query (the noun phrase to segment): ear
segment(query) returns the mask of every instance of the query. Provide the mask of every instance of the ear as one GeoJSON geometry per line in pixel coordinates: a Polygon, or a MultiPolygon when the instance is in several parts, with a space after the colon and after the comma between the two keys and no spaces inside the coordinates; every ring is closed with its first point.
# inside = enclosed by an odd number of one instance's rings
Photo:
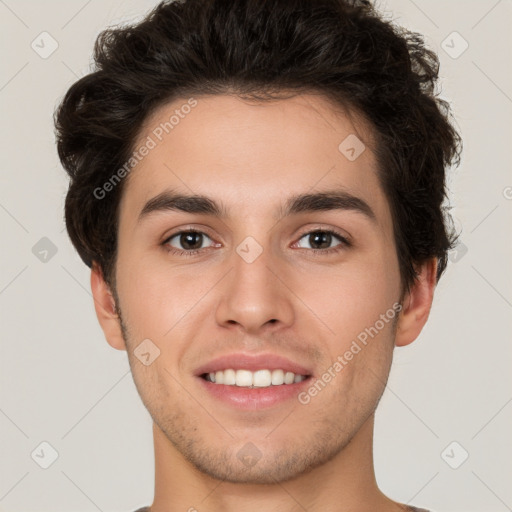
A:
{"type": "Polygon", "coordinates": [[[429,316],[436,284],[437,260],[438,259],[434,258],[419,266],[419,274],[415,282],[411,287],[410,291],[406,293],[403,302],[403,309],[401,310],[397,326],[395,341],[395,346],[405,346],[411,343],[418,337],[426,322],[429,316]]]}
{"type": "Polygon", "coordinates": [[[91,271],[91,288],[94,300],[94,305],[97,317],[106,339],[109,344],[114,348],[120,350],[126,350],[125,342],[123,338],[120,319],[118,313],[117,315],[115,300],[109,287],[105,281],[101,269],[98,264],[94,261],[91,271]]]}

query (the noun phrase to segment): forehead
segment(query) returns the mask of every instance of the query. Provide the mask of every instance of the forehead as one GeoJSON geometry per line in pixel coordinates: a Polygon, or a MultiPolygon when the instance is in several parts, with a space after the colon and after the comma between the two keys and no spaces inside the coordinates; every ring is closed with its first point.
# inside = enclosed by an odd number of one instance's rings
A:
{"type": "Polygon", "coordinates": [[[199,194],[220,199],[221,203],[231,205],[239,216],[252,216],[257,212],[262,214],[267,207],[275,214],[287,197],[302,193],[337,189],[362,198],[376,210],[378,221],[383,222],[388,212],[387,204],[379,184],[374,156],[372,134],[367,124],[354,113],[349,113],[320,95],[304,95],[268,102],[248,102],[234,96],[220,95],[178,99],[159,108],[144,122],[133,150],[146,146],[150,148],[132,170],[125,185],[121,206],[121,215],[134,221],[146,202],[163,191],[171,189],[188,194],[199,194]]]}

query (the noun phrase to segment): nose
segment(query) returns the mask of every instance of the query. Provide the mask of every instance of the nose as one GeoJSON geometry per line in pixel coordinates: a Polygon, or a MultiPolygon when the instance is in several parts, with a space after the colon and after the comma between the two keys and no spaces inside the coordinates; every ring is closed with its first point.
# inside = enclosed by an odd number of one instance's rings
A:
{"type": "Polygon", "coordinates": [[[230,261],[231,271],[220,283],[220,297],[216,310],[216,322],[223,327],[242,329],[246,334],[261,334],[263,330],[276,330],[291,326],[294,320],[293,293],[286,283],[285,269],[279,262],[277,257],[273,257],[270,250],[263,249],[259,255],[261,249],[250,244],[239,246],[238,253],[234,251],[230,261]]]}

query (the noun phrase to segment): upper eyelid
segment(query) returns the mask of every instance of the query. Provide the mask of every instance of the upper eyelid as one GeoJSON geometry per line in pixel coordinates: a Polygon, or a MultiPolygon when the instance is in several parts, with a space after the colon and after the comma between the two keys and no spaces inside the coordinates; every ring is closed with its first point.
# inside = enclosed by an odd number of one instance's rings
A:
{"type": "Polygon", "coordinates": [[[164,237],[163,243],[166,243],[173,238],[179,235],[180,235],[192,232],[193,233],[197,233],[205,235],[213,241],[214,241],[214,239],[208,232],[203,229],[195,228],[186,228],[177,231],[171,234],[164,237]]]}
{"type": "Polygon", "coordinates": [[[306,231],[299,236],[295,245],[299,241],[304,237],[318,231],[331,233],[334,237],[338,239],[343,245],[348,246],[352,246],[352,241],[350,236],[340,233],[336,230],[331,228],[314,228],[306,231]]]}
{"type": "MultiPolygon", "coordinates": [[[[318,231],[329,232],[339,239],[342,243],[349,242],[351,243],[351,237],[338,232],[339,231],[345,231],[333,228],[327,227],[319,227],[314,227],[308,228],[303,232],[299,235],[297,241],[301,239],[305,236],[318,231]]],[[[165,237],[163,243],[165,244],[175,237],[179,235],[189,233],[189,232],[202,234],[207,236],[212,242],[217,243],[211,235],[206,231],[202,228],[191,228],[182,229],[170,235],[165,237]]]]}

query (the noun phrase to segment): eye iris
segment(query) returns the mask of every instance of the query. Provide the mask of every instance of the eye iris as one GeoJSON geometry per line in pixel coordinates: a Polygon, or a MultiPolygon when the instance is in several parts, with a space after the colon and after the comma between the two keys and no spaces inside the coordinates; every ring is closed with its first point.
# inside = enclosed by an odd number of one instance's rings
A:
{"type": "Polygon", "coordinates": [[[315,246],[317,243],[323,247],[314,247],[315,248],[329,248],[331,244],[332,235],[329,233],[321,231],[317,231],[309,235],[310,245],[315,246]]]}
{"type": "Polygon", "coordinates": [[[186,249],[192,250],[201,248],[202,242],[202,233],[183,233],[180,237],[180,244],[186,249]],[[194,237],[196,239],[196,243],[193,242],[194,237]]]}

